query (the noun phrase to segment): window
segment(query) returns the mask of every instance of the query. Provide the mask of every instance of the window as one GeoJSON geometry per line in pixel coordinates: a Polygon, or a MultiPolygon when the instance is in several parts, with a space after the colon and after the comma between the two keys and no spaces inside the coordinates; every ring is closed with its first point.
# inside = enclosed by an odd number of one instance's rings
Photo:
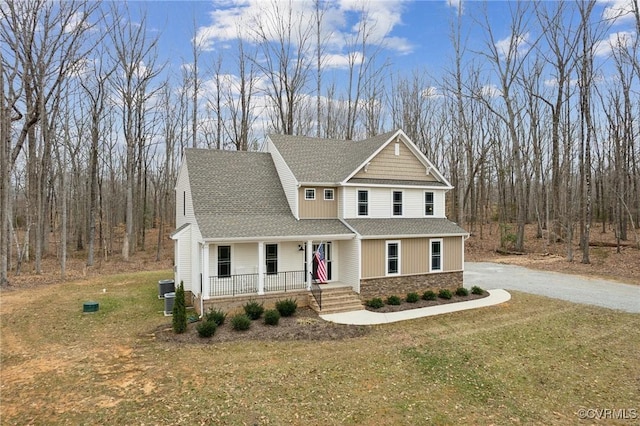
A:
{"type": "Polygon", "coordinates": [[[306,188],[305,191],[305,200],[315,200],[315,188],[306,188]]]}
{"type": "Polygon", "coordinates": [[[428,216],[433,216],[434,214],[434,193],[432,192],[425,192],[425,215],[428,216]]]}
{"type": "Polygon", "coordinates": [[[400,244],[396,241],[394,242],[387,242],[386,247],[387,254],[386,275],[400,274],[400,262],[399,264],[400,256],[399,250],[400,244]]]}
{"type": "Polygon", "coordinates": [[[269,275],[273,275],[278,273],[278,248],[277,244],[266,244],[265,246],[266,256],[265,254],[266,264],[266,273],[269,275]]]}
{"type": "Polygon", "coordinates": [[[186,216],[186,191],[183,191],[183,216],[186,216]]]}
{"type": "Polygon", "coordinates": [[[402,203],[403,197],[403,193],[400,191],[393,191],[393,215],[396,216],[401,216],[403,211],[403,207],[402,203]]]}
{"type": "Polygon", "coordinates": [[[438,271],[442,271],[442,240],[431,240],[431,246],[430,255],[431,259],[430,266],[430,272],[438,271]]]}
{"type": "Polygon", "coordinates": [[[367,216],[368,214],[368,191],[366,190],[358,190],[358,215],[361,216],[367,216]]]}
{"type": "Polygon", "coordinates": [[[231,246],[218,246],[218,277],[231,277],[231,246]]]}
{"type": "Polygon", "coordinates": [[[329,201],[335,200],[334,199],[334,189],[330,188],[331,189],[324,189],[324,200],[329,201]]]}

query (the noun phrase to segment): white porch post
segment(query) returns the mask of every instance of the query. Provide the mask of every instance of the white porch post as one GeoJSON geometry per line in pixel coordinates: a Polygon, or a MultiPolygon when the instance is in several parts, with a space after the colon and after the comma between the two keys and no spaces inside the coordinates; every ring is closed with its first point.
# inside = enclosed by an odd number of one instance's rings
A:
{"type": "Polygon", "coordinates": [[[313,241],[309,239],[306,243],[306,255],[307,273],[306,277],[307,289],[309,292],[311,289],[311,280],[313,269],[313,265],[312,261],[313,255],[313,241]]]}
{"type": "Polygon", "coordinates": [[[258,244],[258,294],[261,295],[265,294],[264,287],[264,270],[265,266],[264,251],[264,242],[260,241],[258,244]]]}
{"type": "Polygon", "coordinates": [[[202,247],[202,289],[201,300],[205,298],[209,300],[210,290],[210,281],[209,277],[210,273],[209,268],[209,262],[210,252],[209,254],[210,247],[210,243],[204,243],[202,247]]]}

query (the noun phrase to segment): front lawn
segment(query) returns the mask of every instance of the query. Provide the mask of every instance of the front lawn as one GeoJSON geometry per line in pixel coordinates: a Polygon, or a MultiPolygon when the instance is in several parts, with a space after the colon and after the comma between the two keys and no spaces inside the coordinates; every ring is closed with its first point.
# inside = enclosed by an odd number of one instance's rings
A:
{"type": "MultiPolygon", "coordinates": [[[[3,424],[324,424],[428,425],[433,424],[577,424],[580,409],[640,409],[638,385],[640,378],[640,316],[517,293],[507,304],[373,327],[366,335],[338,340],[291,340],[277,341],[245,340],[190,344],[155,339],[156,329],[170,326],[170,319],[162,316],[163,302],[157,299],[157,281],[172,275],[168,271],[122,275],[1,293],[1,377],[0,410],[3,424]],[[96,314],[82,314],[83,301],[98,300],[101,309],[96,314]]],[[[635,424],[624,419],[606,424],[635,424]]]]}

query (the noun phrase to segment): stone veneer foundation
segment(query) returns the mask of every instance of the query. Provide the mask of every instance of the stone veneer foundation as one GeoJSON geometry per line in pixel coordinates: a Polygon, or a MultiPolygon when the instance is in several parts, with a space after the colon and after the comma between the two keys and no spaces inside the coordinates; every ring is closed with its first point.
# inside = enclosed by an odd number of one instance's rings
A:
{"type": "Polygon", "coordinates": [[[436,292],[441,289],[445,289],[454,290],[459,287],[463,287],[463,271],[453,272],[406,276],[377,278],[371,279],[362,279],[360,285],[360,296],[363,301],[376,297],[385,298],[391,295],[402,297],[411,292],[415,292],[420,295],[427,290],[432,290],[436,292]]]}

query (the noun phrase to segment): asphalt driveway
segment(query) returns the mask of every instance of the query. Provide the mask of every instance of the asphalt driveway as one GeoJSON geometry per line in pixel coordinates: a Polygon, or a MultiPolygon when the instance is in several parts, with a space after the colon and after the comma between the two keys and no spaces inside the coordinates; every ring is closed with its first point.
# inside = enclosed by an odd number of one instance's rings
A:
{"type": "Polygon", "coordinates": [[[625,284],[607,280],[590,278],[573,275],[541,271],[525,268],[520,266],[483,262],[466,262],[464,276],[465,287],[471,288],[474,284],[484,289],[498,289],[513,290],[555,298],[577,303],[592,305],[634,313],[640,313],[640,286],[625,284]]]}

